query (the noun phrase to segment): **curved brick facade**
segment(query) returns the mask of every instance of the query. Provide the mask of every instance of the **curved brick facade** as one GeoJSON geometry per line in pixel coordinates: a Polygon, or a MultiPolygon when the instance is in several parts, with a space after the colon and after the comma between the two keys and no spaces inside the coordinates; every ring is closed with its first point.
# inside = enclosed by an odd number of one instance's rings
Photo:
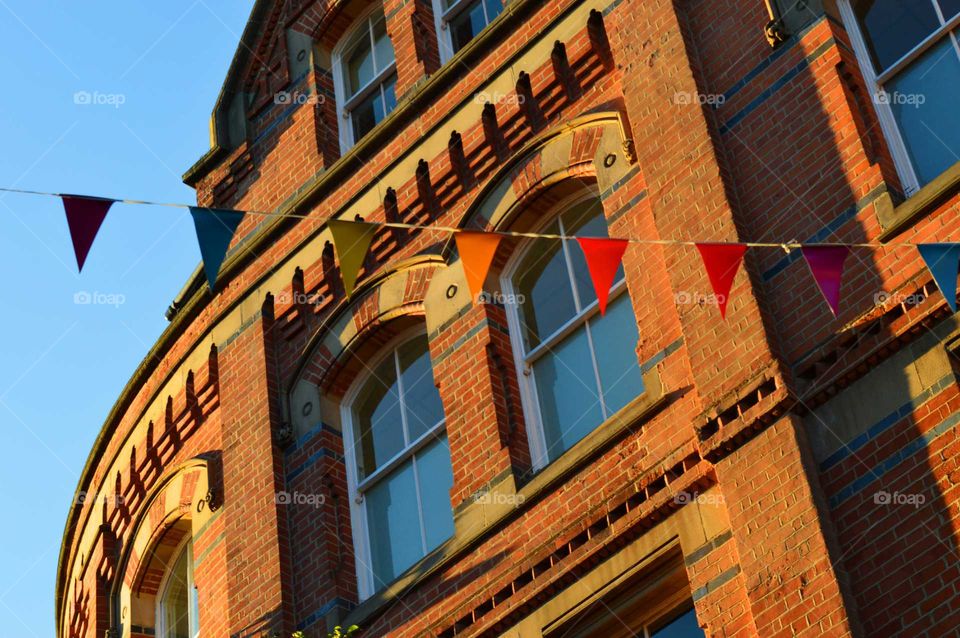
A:
{"type": "MultiPolygon", "coordinates": [[[[325,221],[334,217],[495,230],[532,228],[559,196],[579,188],[599,196],[611,235],[676,240],[932,241],[960,237],[956,169],[906,199],[836,6],[808,18],[774,50],[763,38],[765,3],[639,0],[509,0],[502,14],[452,59],[441,65],[433,6],[423,0],[385,0],[386,26],[396,52],[396,109],[353,148],[341,154],[330,52],[367,5],[358,1],[258,0],[214,115],[214,147],[186,175],[201,205],[285,213],[243,220],[214,295],[197,276],[170,309],[171,323],[120,397],[92,451],[67,522],[57,578],[57,624],[61,638],[154,636],[155,599],[173,550],[191,538],[202,636],[322,635],[336,624],[357,623],[365,636],[582,636],[584,626],[602,627],[596,605],[620,605],[631,618],[668,605],[692,605],[699,625],[708,636],[946,636],[958,632],[958,438],[960,399],[953,350],[960,328],[913,250],[857,251],[848,263],[841,317],[833,320],[796,252],[752,250],[735,281],[726,323],[719,320],[699,255],[692,247],[631,246],[623,262],[640,338],[635,350],[646,387],[642,395],[546,467],[534,471],[506,309],[499,302],[473,306],[450,236],[429,230],[383,229],[376,237],[352,299],[345,298],[325,221]],[[445,415],[453,473],[454,536],[388,585],[360,601],[339,405],[364,365],[398,334],[424,330],[445,415]],[[310,496],[288,503],[277,494],[310,496]]],[[[493,264],[499,273],[518,246],[505,240],[493,264]]]]}

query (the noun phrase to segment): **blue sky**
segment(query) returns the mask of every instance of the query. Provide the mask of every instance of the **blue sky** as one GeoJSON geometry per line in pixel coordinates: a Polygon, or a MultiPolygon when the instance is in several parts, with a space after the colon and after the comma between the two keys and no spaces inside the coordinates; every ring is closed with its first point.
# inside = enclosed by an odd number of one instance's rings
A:
{"type": "MultiPolygon", "coordinates": [[[[0,265],[4,306],[0,316],[0,495],[7,518],[0,531],[0,636],[54,636],[54,579],[63,526],[86,456],[115,399],[165,325],[164,311],[201,259],[188,212],[179,209],[115,205],[103,226],[79,277],[62,209],[57,199],[0,193],[0,265]],[[99,293],[99,304],[75,303],[76,295],[99,293]]],[[[179,178],[209,147],[208,118],[249,12],[253,0],[168,0],[164,2],[52,2],[44,0],[0,0],[0,75],[5,79],[0,108],[0,186],[190,203],[194,193],[179,178]],[[75,103],[79,91],[96,97],[91,105],[75,103]]]]}

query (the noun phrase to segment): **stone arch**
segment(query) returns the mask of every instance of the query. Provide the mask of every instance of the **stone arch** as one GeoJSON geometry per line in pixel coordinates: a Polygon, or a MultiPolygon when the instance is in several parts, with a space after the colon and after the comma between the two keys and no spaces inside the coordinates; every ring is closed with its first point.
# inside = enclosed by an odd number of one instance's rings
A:
{"type": "Polygon", "coordinates": [[[170,470],[158,480],[132,524],[131,536],[123,546],[119,563],[121,567],[112,597],[117,603],[115,612],[118,625],[130,629],[130,636],[150,635],[155,629],[155,607],[159,586],[173,555],[187,538],[196,539],[214,516],[217,500],[210,489],[217,483],[210,478],[214,460],[198,456],[170,470]]]}

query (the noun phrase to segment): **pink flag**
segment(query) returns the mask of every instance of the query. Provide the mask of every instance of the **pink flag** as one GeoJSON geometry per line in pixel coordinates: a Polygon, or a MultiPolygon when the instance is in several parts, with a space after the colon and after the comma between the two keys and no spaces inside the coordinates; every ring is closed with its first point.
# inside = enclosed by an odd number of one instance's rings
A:
{"type": "Polygon", "coordinates": [[[801,251],[820,290],[831,309],[832,313],[837,317],[839,304],[841,283],[844,263],[850,251],[848,246],[802,246],[801,251]]]}
{"type": "Polygon", "coordinates": [[[726,309],[732,284],[740,265],[747,247],[743,244],[731,244],[703,243],[696,245],[700,253],[717,302],[721,317],[725,319],[726,309]]]}
{"type": "Polygon", "coordinates": [[[82,271],[86,258],[99,229],[108,211],[115,200],[93,197],[69,195],[61,195],[78,265],[78,270],[82,271]]]}
{"type": "Polygon", "coordinates": [[[628,244],[628,240],[601,238],[578,238],[576,238],[583,251],[596,294],[601,315],[605,314],[609,292],[628,244]]]}

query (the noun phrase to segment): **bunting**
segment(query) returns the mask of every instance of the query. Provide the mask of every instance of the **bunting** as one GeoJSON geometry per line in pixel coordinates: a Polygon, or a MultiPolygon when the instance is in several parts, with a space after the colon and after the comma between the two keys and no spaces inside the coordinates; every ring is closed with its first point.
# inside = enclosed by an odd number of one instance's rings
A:
{"type": "Polygon", "coordinates": [[[958,268],[960,268],[960,243],[931,243],[917,246],[919,252],[936,283],[952,311],[957,313],[957,288],[958,268]]]}
{"type": "Polygon", "coordinates": [[[365,259],[371,243],[378,229],[378,225],[365,222],[354,222],[338,220],[329,220],[328,225],[331,232],[335,249],[339,260],[342,279],[346,296],[348,300],[352,295],[359,272],[365,259]]]}
{"type": "Polygon", "coordinates": [[[735,277],[747,248],[746,244],[697,243],[696,246],[700,254],[716,299],[721,318],[725,320],[726,310],[730,291],[735,277]]]}
{"type": "Polygon", "coordinates": [[[488,272],[501,238],[500,234],[470,231],[455,233],[457,249],[471,295],[471,297],[475,302],[483,290],[483,286],[488,272]]]}
{"type": "Polygon", "coordinates": [[[230,243],[237,228],[244,216],[243,212],[232,210],[189,207],[193,219],[203,262],[204,269],[211,292],[215,291],[217,277],[230,243]]]}
{"type": "Polygon", "coordinates": [[[808,245],[801,248],[802,254],[807,263],[822,294],[836,318],[838,313],[843,266],[850,250],[848,246],[830,245],[820,246],[808,245]]]}
{"type": "Polygon", "coordinates": [[[110,208],[115,200],[102,198],[71,195],[62,195],[61,198],[64,208],[78,266],[78,271],[82,272],[87,256],[95,238],[110,208]]]}
{"type": "Polygon", "coordinates": [[[629,242],[622,239],[596,238],[586,238],[578,237],[577,240],[584,254],[589,272],[598,301],[601,316],[605,314],[609,292],[629,242]]]}

